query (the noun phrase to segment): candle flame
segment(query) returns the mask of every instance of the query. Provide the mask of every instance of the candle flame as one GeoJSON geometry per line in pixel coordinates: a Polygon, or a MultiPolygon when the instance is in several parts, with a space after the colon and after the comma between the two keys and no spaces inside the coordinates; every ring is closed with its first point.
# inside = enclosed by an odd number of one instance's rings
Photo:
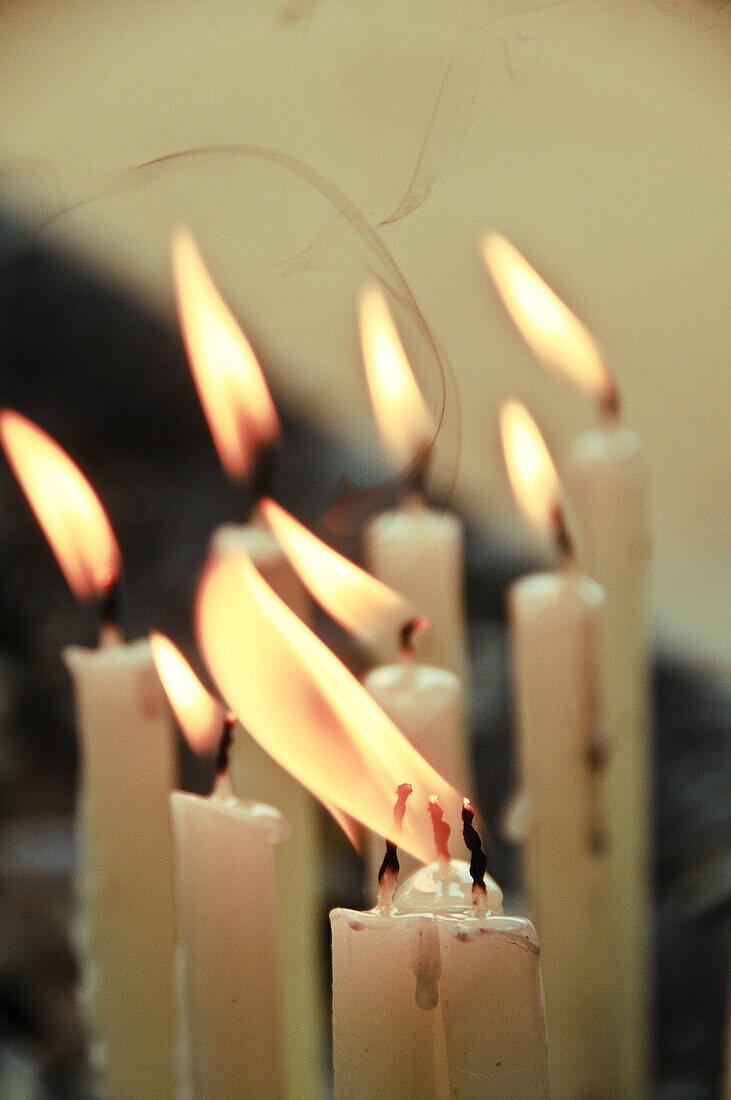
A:
{"type": "MultiPolygon", "coordinates": [[[[413,748],[349,671],[270,589],[244,553],[212,561],[204,573],[197,596],[196,621],[200,647],[214,680],[251,735],[271,756],[322,801],[337,806],[372,830],[389,837],[393,826],[393,792],[401,782],[410,781],[417,795],[413,804],[426,806],[427,792],[437,789],[446,808],[458,820],[462,801],[453,789],[413,748]]],[[[406,814],[401,845],[426,863],[432,856],[433,842],[426,813],[406,814]]]]}
{"type": "Polygon", "coordinates": [[[382,445],[386,453],[398,467],[409,465],[432,444],[435,433],[434,419],[425,403],[407,359],[385,297],[377,286],[368,286],[361,292],[358,305],[359,326],[362,351],[371,401],[382,445]]]}
{"type": "Polygon", "coordinates": [[[305,585],[330,616],[347,630],[367,643],[373,644],[388,633],[398,631],[412,616],[408,602],[381,582],[325,544],[274,501],[267,499],[260,503],[261,511],[272,528],[287,557],[305,585]]]}
{"type": "Polygon", "coordinates": [[[159,676],[181,729],[193,751],[200,754],[211,751],[218,746],[223,732],[226,715],[225,708],[207,691],[182,654],[169,638],[154,630],[150,635],[152,654],[159,676]]]}
{"type": "Polygon", "coordinates": [[[546,367],[566,375],[581,389],[608,405],[616,401],[615,384],[593,336],[550,288],[515,247],[499,233],[489,233],[484,240],[482,248],[485,262],[506,308],[519,331],[535,355],[546,367]]]}
{"type": "Polygon", "coordinates": [[[244,333],[217,289],[204,263],[195,241],[187,230],[177,230],[172,241],[173,274],[180,325],[197,390],[221,463],[231,478],[238,480],[244,478],[250,470],[257,452],[275,439],[279,431],[278,417],[258,361],[244,333]]]}
{"type": "Polygon", "coordinates": [[[503,405],[500,411],[500,426],[502,442],[509,479],[517,501],[529,523],[538,530],[545,533],[554,527],[557,507],[560,503],[560,484],[556,470],[545,442],[535,422],[523,405],[517,401],[509,401],[503,405]]]}
{"type": "Polygon", "coordinates": [[[102,596],[117,580],[120,568],[120,550],[106,514],[92,487],[73,461],[52,438],[30,421],[16,412],[5,410],[0,413],[0,440],[7,457],[72,591],[80,599],[102,596]]]}

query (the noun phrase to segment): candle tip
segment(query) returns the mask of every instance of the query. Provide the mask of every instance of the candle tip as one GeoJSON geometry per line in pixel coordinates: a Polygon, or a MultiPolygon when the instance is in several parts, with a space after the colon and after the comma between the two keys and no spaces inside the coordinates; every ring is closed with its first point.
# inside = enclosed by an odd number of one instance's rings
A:
{"type": "Polygon", "coordinates": [[[387,909],[391,907],[393,895],[397,886],[400,867],[398,858],[397,843],[401,838],[406,807],[406,802],[413,790],[412,785],[408,783],[401,783],[397,789],[397,799],[394,809],[393,827],[392,838],[386,838],[386,852],[378,876],[378,909],[387,909]]]}
{"type": "Polygon", "coordinates": [[[448,845],[451,828],[443,819],[443,811],[437,795],[430,795],[428,802],[428,811],[431,816],[435,842],[439,861],[448,863],[451,858],[448,845]]]}
{"type": "Polygon", "coordinates": [[[481,910],[485,907],[487,894],[485,882],[485,877],[487,866],[487,858],[483,850],[480,836],[474,827],[474,810],[469,799],[464,797],[462,810],[463,834],[465,843],[471,854],[470,865],[470,874],[473,881],[472,893],[474,906],[481,910]]]}

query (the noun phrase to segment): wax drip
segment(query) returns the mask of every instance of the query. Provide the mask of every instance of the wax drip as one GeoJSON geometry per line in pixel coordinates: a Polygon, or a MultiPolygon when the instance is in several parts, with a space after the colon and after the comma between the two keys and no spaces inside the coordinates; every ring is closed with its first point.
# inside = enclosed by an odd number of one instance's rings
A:
{"type": "Polygon", "coordinates": [[[471,854],[470,865],[470,874],[473,881],[472,892],[473,904],[476,908],[481,910],[485,908],[487,891],[484,879],[487,867],[487,858],[482,846],[480,837],[474,826],[474,810],[469,799],[464,797],[462,811],[463,835],[465,843],[471,854]]]}
{"type": "Polygon", "coordinates": [[[448,844],[452,828],[443,819],[443,811],[439,803],[438,795],[430,795],[428,802],[428,811],[431,816],[435,842],[439,862],[444,870],[451,860],[448,844]]]}
{"type": "Polygon", "coordinates": [[[393,894],[396,888],[400,868],[397,849],[397,843],[401,838],[406,807],[406,802],[413,789],[410,783],[401,783],[397,789],[397,800],[394,807],[393,828],[391,836],[386,838],[386,853],[378,874],[378,908],[387,909],[391,907],[393,894]]]}

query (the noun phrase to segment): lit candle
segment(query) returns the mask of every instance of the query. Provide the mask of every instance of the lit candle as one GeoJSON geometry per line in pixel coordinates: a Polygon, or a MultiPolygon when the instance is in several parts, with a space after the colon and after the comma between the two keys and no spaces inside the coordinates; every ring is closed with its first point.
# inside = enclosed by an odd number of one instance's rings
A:
{"type": "Polygon", "coordinates": [[[513,584],[508,597],[520,791],[513,813],[519,810],[524,820],[512,822],[514,839],[521,839],[528,907],[541,938],[552,1082],[556,1095],[566,1100],[580,1100],[589,1095],[606,1098],[616,1095],[617,1070],[614,1033],[609,1014],[608,927],[611,915],[606,846],[604,771],[600,740],[604,597],[597,583],[578,573],[563,518],[558,477],[539,430],[523,406],[511,401],[501,411],[501,433],[511,485],[528,521],[540,531],[556,535],[563,558],[562,570],[534,574],[513,584]]]}
{"type": "MultiPolygon", "coordinates": [[[[333,945],[333,997],[335,1100],[364,1100],[374,1094],[373,1081],[377,1082],[377,1095],[385,1099],[469,1100],[476,1096],[496,1096],[503,1100],[538,1100],[549,1096],[547,1056],[538,942],[531,922],[503,915],[501,891],[491,878],[460,860],[450,860],[444,847],[445,857],[413,874],[391,900],[382,892],[379,906],[366,913],[336,908],[331,914],[333,945]]],[[[465,802],[465,829],[472,825],[472,810],[465,802]]]]}
{"type": "MultiPolygon", "coordinates": [[[[175,1034],[174,966],[175,928],[171,834],[168,801],[176,770],[171,719],[146,640],[124,645],[115,624],[106,623],[99,650],[70,647],[64,655],[74,681],[81,762],[77,828],[79,856],[76,885],[79,910],[75,930],[81,970],[80,1004],[92,1041],[92,1062],[100,1074],[102,1095],[110,1097],[174,1096],[173,1054],[175,1034]]],[[[80,598],[97,597],[111,604],[120,566],[117,544],[101,505],[85,478],[67,456],[47,435],[16,413],[4,412],[0,420],[0,436],[8,457],[74,593],[80,598]]]]}
{"type": "Polygon", "coordinates": [[[215,786],[209,798],[174,790],[170,796],[175,848],[179,944],[180,1093],[198,1100],[248,1096],[280,1100],[285,1096],[282,1022],[279,1004],[279,965],[276,929],[277,913],[274,886],[274,847],[287,833],[281,813],[267,805],[237,800],[228,775],[228,757],[235,720],[205,689],[178,650],[165,636],[154,633],[150,638],[157,669],[180,725],[194,751],[203,753],[218,745],[215,786]]]}
{"type": "MultiPolygon", "coordinates": [[[[311,594],[338,623],[372,649],[377,649],[385,635],[400,639],[400,662],[375,668],[364,677],[364,686],[407,739],[428,762],[458,790],[466,790],[469,770],[464,751],[464,692],[459,680],[451,671],[416,663],[412,637],[430,624],[415,614],[407,601],[321,541],[274,501],[264,500],[261,512],[272,527],[290,561],[311,594]]],[[[382,855],[382,838],[373,832],[369,846],[370,881],[375,882],[382,855]]],[[[412,857],[406,856],[407,874],[417,866],[412,857]]]]}
{"type": "Polygon", "coordinates": [[[632,1100],[646,1091],[650,1057],[651,799],[650,745],[652,716],[649,668],[648,568],[650,555],[648,478],[638,436],[621,423],[619,392],[593,337],[508,241],[494,234],[484,242],[484,256],[507,309],[534,354],[547,368],[556,370],[595,398],[604,417],[603,424],[581,434],[573,443],[566,482],[577,524],[578,557],[585,571],[603,587],[606,598],[606,670],[604,724],[613,751],[606,775],[609,879],[612,914],[609,945],[617,1060],[622,1076],[614,1095],[632,1100]]]}
{"type": "MultiPolygon", "coordinates": [[[[493,917],[488,911],[501,897],[498,888],[480,889],[479,857],[474,856],[475,892],[463,889],[464,868],[449,862],[445,849],[446,822],[440,819],[436,833],[442,858],[403,899],[404,913],[393,912],[390,903],[396,866],[391,862],[383,869],[381,906],[373,913],[333,912],[334,1022],[336,1096],[397,1098],[490,1095],[490,1088],[510,1100],[532,1100],[547,1096],[546,1050],[537,944],[530,922],[493,917]],[[458,912],[448,912],[456,891],[458,912]]],[[[269,752],[318,796],[344,808],[360,822],[425,862],[434,850],[426,813],[393,816],[393,791],[404,797],[404,775],[414,804],[435,807],[434,791],[447,807],[461,804],[454,789],[419,755],[347,669],[278,598],[244,556],[211,564],[201,582],[197,602],[198,638],[205,660],[223,695],[269,752]]]]}
{"type": "MultiPolygon", "coordinates": [[[[263,490],[279,430],[279,420],[257,359],[246,337],[214,283],[189,232],[179,231],[173,239],[173,273],[181,328],[196,386],[222,465],[229,476],[236,480],[250,478],[253,504],[249,523],[221,526],[213,535],[210,554],[213,558],[245,551],[273,588],[302,618],[309,618],[307,595],[273,535],[260,521],[255,508],[263,490]]],[[[319,816],[313,797],[274,762],[246,732],[235,738],[231,756],[231,778],[237,795],[259,801],[271,801],[284,809],[292,830],[288,839],[277,848],[275,859],[278,895],[283,898],[297,896],[297,906],[281,905],[279,928],[289,1090],[306,1100],[320,1096],[320,1018],[322,1010],[317,978],[319,963],[317,948],[320,903],[319,816]]]]}
{"type": "MultiPolygon", "coordinates": [[[[453,514],[427,508],[419,485],[399,508],[377,516],[365,530],[365,559],[370,572],[419,607],[430,623],[430,630],[420,638],[415,649],[420,663],[454,672],[463,684],[470,682],[464,602],[464,533],[461,521],[453,514]]],[[[373,407],[384,451],[398,469],[409,468],[423,477],[428,455],[437,429],[417,385],[383,294],[374,286],[362,292],[359,304],[359,323],[364,363],[373,407]]],[[[382,639],[379,657],[387,663],[397,654],[393,638],[382,639]]]]}

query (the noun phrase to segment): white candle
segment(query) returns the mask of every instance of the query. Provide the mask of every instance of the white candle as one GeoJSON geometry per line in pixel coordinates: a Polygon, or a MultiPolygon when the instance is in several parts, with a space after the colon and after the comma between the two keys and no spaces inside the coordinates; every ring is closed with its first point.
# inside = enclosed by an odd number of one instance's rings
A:
{"type": "Polygon", "coordinates": [[[567,485],[577,518],[579,559],[584,570],[604,587],[606,600],[605,728],[613,750],[606,774],[610,888],[615,919],[611,922],[609,951],[612,970],[612,1014],[616,1022],[616,1060],[622,1071],[615,1095],[629,1100],[646,1092],[650,1057],[650,844],[651,786],[650,763],[651,701],[649,683],[647,579],[650,545],[647,477],[637,436],[619,424],[620,400],[617,385],[593,336],[507,240],[493,233],[483,243],[484,257],[510,315],[537,358],[549,369],[564,375],[598,403],[606,425],[583,434],[573,444],[567,485]]]}
{"type": "Polygon", "coordinates": [[[610,1010],[611,973],[607,957],[608,934],[615,907],[609,899],[604,775],[590,762],[600,728],[603,608],[604,596],[595,583],[569,569],[563,573],[536,574],[514,583],[508,597],[517,739],[517,767],[526,816],[521,838],[527,905],[541,937],[552,1081],[555,1095],[565,1100],[580,1100],[590,1094],[608,1098],[616,1095],[618,1066],[610,1010]]]}
{"type": "Polygon", "coordinates": [[[172,1097],[175,1093],[173,1061],[176,1027],[174,968],[176,934],[171,831],[168,800],[176,772],[172,722],[146,640],[97,650],[70,647],[63,653],[74,681],[81,760],[78,831],[80,915],[78,930],[82,975],[82,1003],[93,1040],[93,1061],[101,1076],[102,1094],[107,1097],[172,1097]]]}
{"type": "MultiPolygon", "coordinates": [[[[466,684],[470,678],[464,602],[464,535],[461,521],[454,515],[427,508],[420,492],[413,493],[398,510],[382,513],[369,524],[364,533],[365,561],[370,572],[407,599],[428,618],[432,628],[417,643],[416,651],[419,662],[452,671],[466,684]]],[[[374,411],[383,447],[397,469],[424,467],[436,432],[434,421],[422,398],[383,295],[376,287],[367,288],[360,296],[359,321],[364,362],[374,411]]],[[[377,655],[382,664],[391,661],[396,653],[391,638],[382,638],[377,655]]]]}
{"type": "MultiPolygon", "coordinates": [[[[414,641],[429,624],[420,616],[413,616],[413,606],[392,590],[325,544],[272,500],[264,500],[261,505],[262,514],[271,525],[290,561],[311,593],[333,618],[372,649],[386,636],[400,639],[400,663],[373,669],[364,679],[364,687],[422,757],[458,791],[471,789],[471,772],[466,741],[463,688],[458,678],[448,670],[415,664],[414,641]]],[[[369,881],[375,883],[382,856],[382,840],[378,834],[371,834],[369,845],[371,870],[369,881]]],[[[408,873],[417,866],[417,862],[406,856],[408,873]]]]}
{"type": "Polygon", "coordinates": [[[477,912],[472,904],[467,864],[452,860],[446,874],[439,863],[422,868],[395,894],[395,908],[362,913],[338,908],[331,913],[333,960],[333,1027],[336,1100],[365,1100],[375,1095],[386,1100],[457,1100],[494,1095],[502,1100],[539,1100],[548,1096],[547,1058],[537,938],[530,921],[502,916],[502,893],[489,878],[484,910],[477,912]]]}
{"type": "MultiPolygon", "coordinates": [[[[472,790],[471,774],[465,741],[464,693],[458,677],[447,670],[416,664],[411,656],[405,653],[400,663],[374,668],[363,680],[364,687],[418,752],[433,768],[447,779],[456,791],[472,790]]],[[[377,833],[369,833],[367,881],[375,884],[383,855],[383,839],[377,833]]],[[[412,857],[405,853],[401,858],[402,877],[410,875],[420,864],[412,857]]]]}
{"type": "Polygon", "coordinates": [[[181,1009],[189,1056],[191,1097],[200,1100],[248,1096],[279,1100],[285,1096],[283,1030],[279,1002],[278,942],[274,876],[274,845],[285,837],[285,823],[279,812],[264,804],[243,802],[219,789],[206,798],[175,790],[170,797],[175,842],[181,955],[181,1009]]]}
{"type": "MultiPolygon", "coordinates": [[[[90,1034],[92,1062],[99,1074],[103,1097],[174,1096],[173,1051],[175,1032],[174,973],[175,926],[171,834],[167,797],[175,776],[175,752],[170,719],[146,642],[122,645],[116,624],[104,622],[101,630],[102,649],[67,648],[64,655],[74,681],[81,763],[78,823],[77,918],[74,929],[80,958],[82,1012],[90,1034]]],[[[20,415],[5,410],[0,416],[0,440],[75,596],[102,599],[108,612],[120,569],[120,552],[106,514],[86,478],[56,442],[20,415]]]]}
{"type": "MultiPolygon", "coordinates": [[[[317,935],[320,903],[318,844],[319,810],[310,794],[273,762],[245,732],[239,731],[231,759],[231,778],[238,796],[273,803],[283,808],[292,827],[291,837],[278,848],[275,859],[278,896],[297,896],[298,906],[282,905],[279,929],[283,975],[282,993],[284,1008],[287,1078],[290,1090],[306,1100],[320,1095],[320,998],[317,979],[318,971],[317,935]]],[[[266,449],[273,446],[279,433],[279,420],[262,372],[249,341],[215,285],[189,232],[179,230],[172,241],[173,272],[179,319],[193,376],[222,465],[232,480],[256,480],[266,449]]],[[[212,550],[214,557],[247,550],[280,596],[305,618],[309,618],[307,596],[270,533],[257,523],[223,526],[213,535],[212,550]]],[[[261,484],[252,486],[254,499],[260,495],[261,484]]]]}
{"type": "Polygon", "coordinates": [[[602,585],[606,595],[606,676],[604,724],[612,749],[606,780],[609,881],[612,915],[609,932],[612,1008],[616,1026],[616,1057],[622,1073],[615,1095],[629,1100],[642,1093],[649,1074],[651,962],[651,750],[652,714],[648,593],[648,571],[650,552],[648,476],[637,434],[616,422],[580,434],[572,448],[566,483],[576,512],[579,556],[583,568],[602,585]]]}
{"type": "Polygon", "coordinates": [[[561,572],[535,574],[513,584],[508,595],[517,741],[516,750],[523,821],[513,831],[522,842],[528,907],[541,936],[552,1080],[556,1095],[569,1100],[581,1100],[588,1095],[614,1097],[619,1073],[615,1047],[616,1031],[610,1010],[611,973],[608,965],[607,948],[611,912],[606,845],[606,800],[600,736],[602,712],[604,596],[600,586],[578,573],[559,501],[560,487],[552,460],[535,423],[521,404],[509,401],[501,410],[501,429],[508,472],[519,504],[534,525],[546,531],[553,528],[565,556],[561,572]]]}
{"type": "MultiPolygon", "coordinates": [[[[233,788],[239,798],[273,804],[282,808],[291,827],[290,835],[275,851],[276,890],[280,900],[278,930],[282,978],[281,988],[288,1087],[292,1095],[315,1100],[321,1093],[320,1039],[323,1023],[323,1004],[319,986],[320,956],[318,946],[321,912],[320,808],[311,793],[273,759],[244,729],[238,728],[232,745],[230,767],[233,788]]],[[[311,618],[310,599],[270,530],[257,523],[224,526],[214,533],[210,551],[213,560],[247,552],[272,588],[303,620],[311,618]]]]}

